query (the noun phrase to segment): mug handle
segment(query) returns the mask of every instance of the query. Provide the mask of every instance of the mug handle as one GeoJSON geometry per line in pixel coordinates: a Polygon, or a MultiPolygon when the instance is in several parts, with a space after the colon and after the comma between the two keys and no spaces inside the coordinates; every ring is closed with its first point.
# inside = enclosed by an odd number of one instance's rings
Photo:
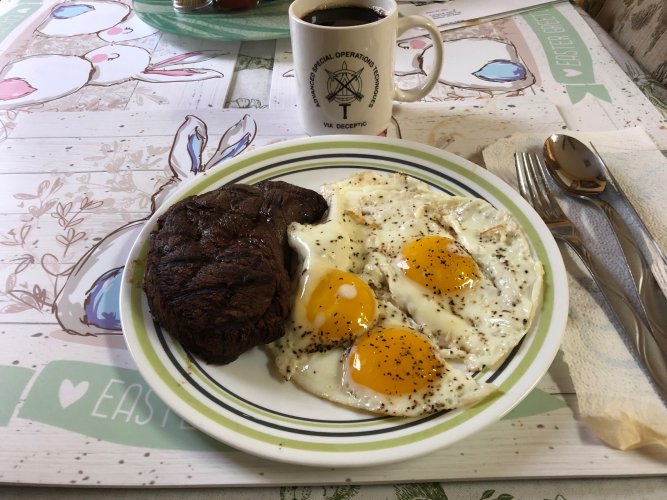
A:
{"type": "Polygon", "coordinates": [[[394,99],[399,101],[410,102],[416,101],[427,95],[433,88],[437,82],[440,74],[444,58],[443,41],[440,33],[435,24],[425,17],[416,15],[401,17],[398,20],[398,36],[412,28],[423,28],[430,34],[435,52],[434,62],[428,73],[427,77],[423,84],[409,89],[402,89],[394,84],[394,99]]]}

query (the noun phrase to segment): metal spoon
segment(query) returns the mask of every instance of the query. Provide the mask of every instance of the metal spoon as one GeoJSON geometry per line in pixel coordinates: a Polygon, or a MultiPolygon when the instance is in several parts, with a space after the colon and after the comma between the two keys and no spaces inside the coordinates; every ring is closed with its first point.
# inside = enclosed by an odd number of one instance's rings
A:
{"type": "MultiPolygon", "coordinates": [[[[623,252],[633,279],[643,309],[656,342],[660,345],[663,353],[667,354],[667,300],[653,274],[641,248],[635,243],[634,238],[626,223],[612,206],[599,196],[606,190],[627,200],[599,155],[577,139],[567,135],[557,134],[549,137],[544,144],[544,157],[549,172],[556,183],[570,195],[587,200],[602,210],[609,220],[623,252]]],[[[635,211],[636,218],[658,250],[661,257],[665,257],[635,211]]]]}

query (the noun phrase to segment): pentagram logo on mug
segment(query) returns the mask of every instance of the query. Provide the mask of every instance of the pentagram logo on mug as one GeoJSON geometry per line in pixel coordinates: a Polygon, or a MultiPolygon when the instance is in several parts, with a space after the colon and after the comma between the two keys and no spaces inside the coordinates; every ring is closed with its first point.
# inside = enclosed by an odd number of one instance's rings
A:
{"type": "Polygon", "coordinates": [[[416,101],[428,94],[438,80],[443,60],[442,39],[436,26],[429,19],[419,16],[398,17],[398,8],[395,0],[294,0],[289,9],[291,40],[298,94],[298,110],[300,122],[309,135],[330,134],[363,134],[378,135],[385,131],[390,121],[394,101],[416,101]],[[396,43],[397,37],[411,28],[424,28],[432,38],[435,55],[424,80],[415,88],[401,89],[396,85],[394,75],[396,43]]]}

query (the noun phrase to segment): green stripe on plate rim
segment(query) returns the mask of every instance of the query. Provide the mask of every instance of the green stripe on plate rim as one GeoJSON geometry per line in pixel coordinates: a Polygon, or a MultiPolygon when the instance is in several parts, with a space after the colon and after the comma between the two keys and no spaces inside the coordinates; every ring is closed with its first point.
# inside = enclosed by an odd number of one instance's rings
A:
{"type": "Polygon", "coordinates": [[[210,394],[214,394],[220,398],[228,400],[235,408],[244,409],[254,416],[267,418],[274,422],[282,422],[291,424],[294,426],[299,425],[303,428],[325,429],[368,428],[395,422],[404,422],[405,420],[401,417],[386,418],[381,420],[374,420],[366,422],[355,422],[351,423],[345,422],[328,422],[324,423],[300,420],[286,415],[280,415],[260,409],[243,401],[238,400],[213,383],[197,366],[189,363],[187,355],[181,347],[174,344],[174,349],[171,349],[171,353],[178,358],[182,366],[188,366],[188,372],[192,377],[197,379],[199,383],[207,388],[210,394]]]}
{"type": "MultiPolygon", "coordinates": [[[[411,156],[446,168],[462,176],[473,179],[476,184],[493,195],[517,218],[527,234],[538,257],[543,263],[545,272],[543,305],[538,326],[532,337],[532,341],[520,363],[498,388],[499,395],[508,392],[531,366],[545,340],[553,312],[554,302],[552,271],[545,248],[538,237],[535,229],[527,218],[510,198],[488,181],[466,168],[429,152],[395,144],[369,142],[363,143],[342,140],[334,142],[292,145],[253,152],[236,159],[233,164],[225,168],[218,168],[203,177],[189,189],[182,191],[174,202],[199,193],[206,187],[253,164],[274,160],[279,156],[288,156],[325,148],[331,150],[373,150],[411,156]]],[[[490,398],[438,424],[417,432],[382,440],[351,443],[332,443],[308,441],[275,436],[246,426],[222,415],[198,400],[182,388],[162,363],[152,343],[144,322],[141,308],[132,307],[131,321],[142,353],[162,383],[176,396],[198,414],[215,423],[246,437],[268,444],[299,450],[322,452],[364,452],[403,446],[441,434],[477,416],[493,404],[496,398],[490,398]]],[[[131,277],[130,304],[141,304],[142,284],[148,243],[146,239],[133,267],[131,277]]],[[[298,165],[295,170],[299,170],[302,165],[298,165]]]]}
{"type": "MultiPolygon", "coordinates": [[[[177,201],[192,195],[198,194],[201,190],[200,184],[204,182],[208,185],[218,181],[222,178],[237,172],[255,163],[262,163],[274,159],[278,156],[286,156],[325,149],[338,150],[342,149],[348,151],[352,150],[390,152],[401,155],[416,157],[445,168],[467,178],[474,176],[474,181],[485,190],[490,192],[504,205],[512,208],[511,212],[518,212],[518,209],[512,200],[503,193],[497,190],[493,184],[478,176],[467,168],[452,162],[444,158],[425,151],[412,149],[408,146],[403,146],[392,143],[347,141],[341,141],[321,143],[315,141],[311,144],[307,143],[302,143],[298,145],[287,145],[278,149],[272,148],[268,151],[257,150],[240,157],[235,158],[232,166],[217,168],[205,174],[207,181],[202,181],[194,184],[189,190],[181,192],[177,201]]],[[[522,222],[528,223],[527,219],[522,222]]]]}
{"type": "MultiPolygon", "coordinates": [[[[342,167],[355,168],[359,167],[376,168],[387,168],[384,163],[379,164],[369,161],[360,161],[355,159],[354,165],[350,165],[350,162],[340,161],[331,161],[327,159],[326,164],[327,167],[342,167]]],[[[465,196],[466,194],[462,189],[454,185],[446,185],[442,184],[439,177],[434,177],[420,171],[419,176],[422,180],[438,185],[459,196],[465,196]]],[[[258,175],[254,177],[248,182],[254,183],[288,174],[293,172],[294,167],[285,167],[287,168],[272,171],[263,175],[258,175]]],[[[322,160],[314,160],[311,162],[303,162],[299,163],[299,169],[305,169],[320,166],[322,165],[322,160]]],[[[414,167],[401,167],[391,168],[394,171],[414,176],[413,172],[414,167]]]]}

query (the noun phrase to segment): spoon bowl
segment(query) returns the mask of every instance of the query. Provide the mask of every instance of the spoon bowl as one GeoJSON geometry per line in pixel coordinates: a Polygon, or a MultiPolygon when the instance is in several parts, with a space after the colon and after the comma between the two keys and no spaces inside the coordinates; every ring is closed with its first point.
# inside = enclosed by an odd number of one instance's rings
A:
{"type": "Polygon", "coordinates": [[[604,164],[599,156],[583,143],[574,137],[560,134],[549,136],[544,145],[544,158],[550,173],[556,183],[562,188],[572,193],[584,196],[595,196],[604,192],[607,187],[607,181],[604,164]]]}

